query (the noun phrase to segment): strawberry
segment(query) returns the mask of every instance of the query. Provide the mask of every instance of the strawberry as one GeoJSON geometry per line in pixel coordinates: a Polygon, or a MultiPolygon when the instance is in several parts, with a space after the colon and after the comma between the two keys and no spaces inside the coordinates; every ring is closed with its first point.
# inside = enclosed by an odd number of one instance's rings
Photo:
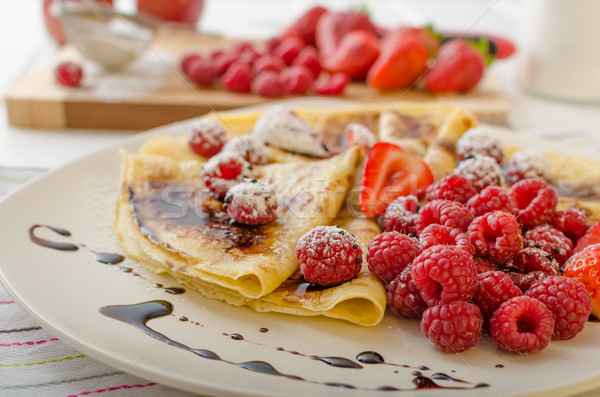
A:
{"type": "Polygon", "coordinates": [[[492,34],[479,34],[475,33],[466,35],[458,33],[443,33],[444,41],[451,39],[461,38],[469,41],[476,42],[482,40],[487,40],[489,43],[489,54],[493,56],[496,59],[505,59],[511,57],[516,51],[516,46],[512,41],[504,37],[492,34]]]}
{"type": "Polygon", "coordinates": [[[317,24],[315,34],[315,43],[321,54],[328,56],[333,53],[347,33],[357,30],[365,30],[377,35],[377,30],[366,14],[356,11],[348,11],[344,12],[332,12],[322,15],[317,24]]]}
{"type": "Polygon", "coordinates": [[[578,240],[572,252],[573,254],[577,253],[582,250],[591,245],[600,243],[600,221],[597,221],[594,225],[590,227],[584,235],[578,240]]]}
{"type": "Polygon", "coordinates": [[[424,43],[419,34],[408,31],[398,30],[387,35],[381,42],[380,48],[381,54],[368,72],[367,79],[367,84],[372,87],[377,89],[384,90],[406,88],[412,85],[427,69],[427,62],[430,57],[427,45],[424,43]]]}
{"type": "Polygon", "coordinates": [[[359,205],[362,213],[368,217],[376,217],[382,214],[390,203],[400,196],[414,194],[433,183],[433,176],[428,166],[421,158],[405,153],[401,147],[388,142],[377,142],[369,152],[364,166],[361,183],[361,190],[359,196],[359,205]]]}
{"type": "Polygon", "coordinates": [[[332,73],[344,73],[351,79],[364,79],[369,69],[379,55],[379,41],[376,35],[371,32],[364,30],[356,30],[346,34],[334,52],[330,57],[324,57],[323,60],[325,69],[332,73]]]}
{"type": "Polygon", "coordinates": [[[580,251],[567,260],[564,266],[563,275],[567,277],[572,277],[583,283],[590,294],[592,298],[592,314],[597,317],[600,317],[600,244],[593,244],[580,251]]]}
{"type": "Polygon", "coordinates": [[[449,40],[440,46],[439,55],[435,62],[425,76],[424,88],[428,91],[434,93],[454,91],[461,92],[469,91],[477,85],[483,76],[486,63],[483,55],[476,47],[465,40],[459,39],[455,40],[449,40]]]}
{"type": "Polygon", "coordinates": [[[321,16],[328,12],[324,7],[316,6],[307,11],[296,20],[292,24],[286,28],[280,36],[281,39],[284,39],[293,37],[301,39],[307,45],[311,45],[315,43],[315,34],[316,26],[321,16]]]}

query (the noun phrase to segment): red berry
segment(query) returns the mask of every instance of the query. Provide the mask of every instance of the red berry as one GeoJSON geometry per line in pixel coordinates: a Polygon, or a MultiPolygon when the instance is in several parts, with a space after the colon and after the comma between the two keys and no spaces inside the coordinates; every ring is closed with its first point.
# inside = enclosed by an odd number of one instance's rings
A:
{"type": "Polygon", "coordinates": [[[269,71],[265,71],[255,77],[254,84],[254,89],[257,94],[266,97],[277,97],[282,96],[285,92],[285,87],[283,81],[281,77],[277,72],[269,71]]]}
{"type": "Polygon", "coordinates": [[[388,306],[393,313],[399,315],[409,318],[420,318],[422,314],[428,307],[421,296],[418,287],[412,279],[411,270],[411,266],[409,265],[389,283],[386,297],[388,306]]]}
{"type": "Polygon", "coordinates": [[[516,210],[506,191],[502,188],[497,186],[487,186],[478,194],[467,201],[466,206],[476,218],[489,212],[498,211],[504,211],[510,213],[514,213],[516,210]]]}
{"type": "Polygon", "coordinates": [[[589,227],[587,223],[587,216],[580,210],[576,208],[572,208],[567,210],[556,211],[552,223],[555,228],[560,231],[571,240],[574,246],[576,245],[580,238],[585,235],[589,227]]]}
{"type": "Polygon", "coordinates": [[[238,41],[233,44],[232,47],[232,51],[238,54],[238,55],[242,53],[246,50],[251,49],[253,48],[251,43],[247,41],[238,41]]]}
{"type": "Polygon", "coordinates": [[[573,250],[573,254],[577,253],[591,245],[600,243],[600,221],[596,221],[596,223],[590,227],[589,227],[584,236],[579,239],[576,245],[573,250]]]}
{"type": "Polygon", "coordinates": [[[276,217],[277,201],[275,196],[275,192],[272,186],[255,179],[245,178],[239,183],[232,187],[227,193],[224,199],[225,206],[228,216],[236,222],[249,225],[263,225],[273,221],[276,217]]]}
{"type": "Polygon", "coordinates": [[[283,38],[295,37],[300,39],[307,44],[314,44],[315,40],[315,33],[317,24],[322,15],[328,12],[326,9],[320,6],[316,6],[311,8],[304,13],[285,29],[281,36],[283,38]]]}
{"type": "Polygon", "coordinates": [[[315,47],[309,46],[305,46],[300,52],[297,57],[293,61],[291,66],[302,66],[307,68],[311,71],[313,75],[313,79],[315,79],[320,75],[322,67],[319,59],[319,55],[315,47]]]}
{"type": "Polygon", "coordinates": [[[506,166],[506,171],[507,179],[510,184],[514,184],[523,179],[540,178],[544,178],[544,175],[550,164],[549,160],[543,151],[536,149],[526,149],[517,152],[510,158],[506,166]]]}
{"type": "Polygon", "coordinates": [[[207,86],[213,84],[218,77],[219,73],[219,69],[213,61],[209,59],[200,57],[192,60],[188,63],[187,68],[189,78],[196,84],[200,86],[207,86]]]}
{"type": "Polygon", "coordinates": [[[457,174],[451,174],[435,182],[426,189],[426,201],[431,201],[441,199],[456,201],[462,204],[464,204],[472,197],[478,193],[468,180],[462,176],[457,174]]]}
{"type": "Polygon", "coordinates": [[[292,66],[283,73],[283,80],[286,91],[291,94],[295,94],[300,95],[305,94],[311,89],[314,82],[314,78],[312,72],[307,68],[303,66],[292,66]]]}
{"type": "Polygon", "coordinates": [[[503,156],[504,156],[502,143],[492,130],[482,127],[478,127],[467,130],[458,140],[456,146],[456,154],[459,161],[463,160],[470,155],[486,155],[495,159],[498,164],[502,164],[503,156]]]}
{"type": "Polygon", "coordinates": [[[291,37],[282,40],[281,44],[274,50],[273,55],[279,58],[284,61],[287,66],[291,65],[294,60],[305,46],[304,41],[296,37],[291,37]]]}
{"type": "Polygon", "coordinates": [[[563,274],[564,276],[576,279],[585,285],[592,298],[592,312],[596,317],[600,317],[600,244],[595,244],[586,247],[579,252],[573,255],[565,264],[563,274]]]}
{"type": "Polygon", "coordinates": [[[453,173],[460,175],[467,179],[475,189],[479,192],[488,186],[504,186],[504,180],[501,169],[495,159],[489,156],[483,155],[471,155],[458,163],[453,173]]]}
{"type": "Polygon", "coordinates": [[[464,250],[472,256],[473,254],[473,249],[468,235],[459,229],[449,227],[436,224],[432,224],[428,226],[420,233],[419,238],[421,249],[424,250],[437,245],[446,245],[455,246],[464,250]]]}
{"type": "Polygon", "coordinates": [[[375,33],[363,30],[356,30],[347,33],[338,45],[333,52],[322,58],[322,64],[324,68],[331,73],[344,73],[351,79],[357,79],[364,80],[369,70],[379,55],[379,39],[375,33]]]}
{"type": "Polygon", "coordinates": [[[412,195],[402,196],[397,198],[391,203],[387,207],[382,219],[382,226],[385,231],[397,231],[409,235],[417,236],[417,233],[415,223],[419,206],[419,202],[416,196],[412,195]]]}
{"type": "Polygon", "coordinates": [[[361,269],[362,259],[362,251],[355,237],[347,231],[337,226],[319,226],[304,234],[299,240],[295,252],[300,265],[300,269],[306,281],[324,286],[336,285],[352,279],[361,269]]]}
{"type": "Polygon", "coordinates": [[[473,256],[473,260],[478,270],[478,274],[484,273],[488,271],[493,271],[497,270],[497,268],[495,264],[489,260],[478,256],[473,256]]]}
{"type": "Polygon", "coordinates": [[[225,131],[222,125],[217,121],[210,119],[201,119],[192,126],[192,130],[189,137],[188,142],[190,149],[197,154],[206,157],[211,157],[218,153],[222,148],[226,141],[225,131]]]}
{"type": "Polygon", "coordinates": [[[369,270],[385,284],[388,284],[408,266],[412,263],[416,256],[420,253],[420,249],[413,239],[404,234],[394,231],[382,233],[375,237],[372,242],[368,245],[367,260],[369,270]]]}
{"type": "Polygon", "coordinates": [[[501,271],[490,271],[478,274],[478,283],[477,290],[473,297],[473,303],[479,307],[487,327],[492,316],[496,309],[503,303],[516,296],[522,295],[522,291],[514,284],[508,275],[501,271]]]}
{"type": "Polygon", "coordinates": [[[253,67],[253,74],[258,75],[264,71],[272,71],[278,73],[278,74],[282,72],[286,66],[284,62],[279,58],[275,56],[269,55],[263,55],[254,62],[253,67]]]}
{"type": "Polygon", "coordinates": [[[539,248],[550,254],[555,258],[559,265],[561,265],[571,256],[572,250],[572,242],[560,231],[548,225],[540,225],[526,232],[523,238],[523,245],[526,247],[534,247],[539,248]]]}
{"type": "Polygon", "coordinates": [[[481,333],[483,321],[479,308],[475,305],[467,302],[456,301],[446,304],[437,305],[427,309],[423,314],[421,325],[422,330],[430,341],[431,341],[444,352],[453,353],[457,353],[473,347],[478,344],[481,333]]]}
{"type": "Polygon", "coordinates": [[[281,39],[278,37],[272,37],[265,42],[264,47],[264,53],[267,54],[271,55],[273,54],[275,49],[281,44],[281,39]]]}
{"type": "Polygon", "coordinates": [[[217,69],[219,77],[223,75],[229,68],[233,63],[237,61],[238,57],[238,54],[234,52],[226,52],[221,55],[216,57],[213,61],[217,69]]]}
{"type": "Polygon", "coordinates": [[[583,284],[575,279],[561,276],[551,276],[532,285],[525,293],[529,297],[534,298],[544,303],[553,315],[555,323],[553,337],[555,339],[564,340],[572,338],[582,330],[591,313],[592,307],[592,303],[590,295],[583,284]]]}
{"type": "Polygon", "coordinates": [[[261,57],[261,54],[253,48],[252,47],[244,50],[240,53],[239,54],[237,58],[238,62],[244,63],[249,65],[251,68],[257,60],[261,57]]]}
{"type": "Polygon", "coordinates": [[[192,54],[187,54],[183,56],[180,62],[180,66],[182,71],[187,75],[189,76],[189,66],[192,62],[202,58],[201,54],[195,53],[190,53],[192,54]]]}
{"type": "Polygon", "coordinates": [[[515,217],[511,214],[501,211],[494,211],[475,218],[468,228],[468,233],[476,255],[491,259],[497,263],[502,263],[513,257],[522,247],[522,237],[519,225],[515,217]]]}
{"type": "Polygon", "coordinates": [[[468,229],[469,225],[473,219],[473,217],[468,209],[458,202],[447,200],[435,200],[425,204],[418,212],[416,221],[415,222],[418,235],[428,226],[435,223],[450,227],[459,229],[464,232],[468,229]]]}
{"type": "Polygon", "coordinates": [[[525,230],[542,224],[551,222],[554,216],[556,207],[558,200],[557,195],[553,188],[549,186],[545,180],[538,178],[533,179],[525,179],[518,182],[509,189],[508,194],[510,198],[517,210],[516,215],[525,230]]]}
{"type": "Polygon", "coordinates": [[[218,199],[223,199],[228,190],[240,182],[245,176],[249,176],[251,168],[250,164],[247,162],[236,153],[222,152],[210,158],[208,162],[203,166],[202,173],[202,180],[211,193],[218,199]]]}
{"type": "Polygon", "coordinates": [[[329,79],[321,78],[315,81],[314,89],[317,94],[322,95],[342,95],[349,81],[348,77],[342,73],[337,73],[330,76],[329,79]]]}
{"type": "MultiPolygon", "coordinates": [[[[524,247],[515,254],[510,263],[509,270],[515,270],[524,274],[534,272],[541,272],[545,277],[550,276],[558,275],[559,271],[559,264],[552,255],[541,249],[533,247],[524,247]]],[[[521,288],[519,284],[518,286],[524,291],[530,287],[521,288]]]]}
{"type": "Polygon", "coordinates": [[[414,259],[412,266],[412,277],[418,287],[425,302],[430,306],[461,300],[469,301],[475,292],[477,285],[477,269],[470,255],[465,251],[455,246],[438,245],[424,251],[414,259]]]}
{"type": "Polygon", "coordinates": [[[229,91],[241,93],[246,93],[251,91],[252,75],[250,66],[239,62],[233,62],[223,75],[221,80],[224,87],[229,91]]]}
{"type": "Polygon", "coordinates": [[[55,75],[57,83],[63,86],[70,87],[75,87],[79,86],[83,75],[83,71],[81,67],[77,64],[72,62],[63,62],[58,65],[55,70],[55,75]]]}
{"type": "Polygon", "coordinates": [[[537,352],[547,347],[550,342],[554,328],[554,320],[552,315],[544,303],[525,295],[521,295],[513,298],[501,304],[492,317],[490,321],[490,332],[494,341],[498,344],[499,347],[505,350],[521,354],[525,354],[537,352]]]}
{"type": "Polygon", "coordinates": [[[482,54],[473,46],[465,40],[455,39],[446,42],[440,46],[438,58],[432,65],[425,76],[424,85],[425,89],[430,92],[444,92],[453,91],[464,92],[473,89],[479,82],[483,76],[485,68],[485,62],[482,54]]]}
{"type": "Polygon", "coordinates": [[[222,150],[224,151],[236,153],[242,157],[252,165],[263,165],[268,163],[270,156],[268,149],[262,141],[251,135],[244,135],[234,139],[226,143],[222,150]]]}

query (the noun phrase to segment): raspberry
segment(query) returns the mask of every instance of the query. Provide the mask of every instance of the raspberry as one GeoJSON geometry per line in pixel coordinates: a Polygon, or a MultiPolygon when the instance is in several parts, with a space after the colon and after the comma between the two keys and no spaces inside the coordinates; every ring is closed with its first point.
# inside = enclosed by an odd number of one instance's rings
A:
{"type": "Polygon", "coordinates": [[[559,265],[552,255],[541,249],[533,247],[524,247],[515,254],[510,263],[510,270],[516,270],[521,273],[527,273],[537,271],[542,272],[548,276],[558,275],[559,269],[559,265]]]}
{"type": "Polygon", "coordinates": [[[483,155],[471,155],[458,163],[453,173],[460,175],[467,179],[475,189],[479,192],[488,186],[504,186],[504,180],[501,169],[495,159],[489,156],[483,155]]]}
{"type": "Polygon", "coordinates": [[[226,143],[222,150],[225,151],[236,153],[241,156],[252,165],[263,165],[268,163],[270,156],[268,149],[264,143],[252,135],[244,135],[244,136],[236,138],[226,143]]]}
{"type": "Polygon", "coordinates": [[[269,71],[265,71],[256,76],[254,83],[254,89],[258,95],[266,97],[277,97],[282,96],[285,92],[285,88],[284,83],[281,77],[277,72],[269,71]]]}
{"type": "Polygon", "coordinates": [[[435,223],[450,227],[459,229],[464,232],[468,229],[469,225],[472,221],[473,217],[468,209],[461,204],[455,201],[445,200],[435,200],[425,204],[419,211],[415,222],[417,233],[420,234],[423,229],[429,225],[435,223]]]}
{"type": "Polygon", "coordinates": [[[419,202],[415,195],[408,195],[406,196],[400,196],[389,204],[382,219],[382,226],[385,231],[397,231],[405,234],[417,236],[415,222],[419,208],[419,202]]]}
{"type": "Polygon", "coordinates": [[[219,69],[215,63],[212,60],[200,57],[192,60],[188,62],[187,69],[187,74],[192,81],[196,84],[200,86],[208,86],[213,84],[219,75],[219,69]]]}
{"type": "Polygon", "coordinates": [[[548,225],[540,225],[526,232],[523,239],[523,245],[526,247],[534,247],[539,248],[553,256],[560,265],[561,265],[571,256],[573,245],[570,239],[569,239],[561,232],[548,225]]]}
{"type": "Polygon", "coordinates": [[[587,217],[581,210],[574,208],[566,210],[556,211],[552,223],[555,228],[560,231],[571,240],[574,247],[580,238],[585,235],[589,227],[587,224],[587,217]]]}
{"type": "Polygon", "coordinates": [[[274,37],[267,40],[264,45],[264,52],[271,55],[273,54],[275,49],[281,44],[281,39],[278,37],[274,37]]]}
{"type": "Polygon", "coordinates": [[[231,188],[227,193],[224,200],[226,210],[229,217],[239,223],[251,225],[261,225],[269,223],[276,218],[277,201],[275,196],[275,192],[272,186],[258,180],[249,178],[244,178],[241,182],[231,188]]]}
{"type": "Polygon", "coordinates": [[[561,340],[571,339],[582,330],[591,313],[592,307],[592,303],[590,295],[583,284],[575,279],[561,276],[551,276],[534,284],[526,291],[525,295],[538,300],[545,304],[553,315],[555,323],[554,328],[553,338],[561,340]]]}
{"type": "Polygon", "coordinates": [[[386,285],[390,283],[405,268],[410,265],[420,252],[418,244],[412,239],[406,235],[395,231],[381,233],[375,237],[368,246],[367,261],[369,270],[386,285]]]}
{"type": "Polygon", "coordinates": [[[445,199],[459,202],[464,205],[470,198],[477,194],[477,192],[467,179],[460,175],[456,174],[451,174],[431,184],[426,190],[426,200],[427,202],[439,199],[445,199]]]}
{"type": "Polygon", "coordinates": [[[508,192],[510,198],[517,210],[516,214],[524,229],[528,229],[542,224],[551,222],[554,216],[556,207],[558,200],[557,195],[553,188],[549,186],[545,180],[538,178],[536,179],[525,179],[518,182],[511,187],[508,192]]]}
{"type": "Polygon", "coordinates": [[[494,263],[486,259],[478,256],[474,256],[473,260],[478,270],[478,274],[484,273],[488,271],[493,271],[497,270],[497,268],[494,263]]]}
{"type": "Polygon", "coordinates": [[[531,271],[527,273],[521,273],[509,272],[505,273],[510,277],[514,284],[518,288],[522,291],[526,291],[535,283],[542,280],[548,276],[546,272],[540,271],[531,271]]]}
{"type": "Polygon", "coordinates": [[[226,140],[225,131],[222,125],[218,122],[212,119],[201,119],[193,125],[188,141],[188,145],[193,152],[204,157],[211,157],[218,153],[222,148],[226,140]]]}
{"type": "Polygon", "coordinates": [[[314,85],[314,89],[317,94],[322,95],[342,95],[346,87],[349,82],[349,79],[346,74],[342,73],[337,73],[330,76],[329,79],[324,78],[316,80],[314,85]]]}
{"type": "Polygon", "coordinates": [[[254,63],[261,57],[261,54],[253,48],[251,47],[244,50],[240,53],[238,53],[238,57],[237,58],[239,62],[244,63],[250,66],[251,67],[253,67],[254,63]]]}
{"type": "Polygon", "coordinates": [[[489,271],[478,274],[478,285],[472,301],[479,307],[487,327],[492,316],[496,309],[504,302],[516,296],[522,295],[522,291],[513,283],[510,277],[501,271],[489,271]]]}
{"type": "Polygon", "coordinates": [[[411,271],[411,265],[408,265],[401,273],[396,276],[388,286],[387,295],[387,303],[391,311],[395,314],[410,318],[419,318],[428,307],[421,296],[416,283],[412,280],[411,271]]]}
{"type": "Polygon", "coordinates": [[[244,176],[249,176],[251,168],[249,163],[235,153],[222,152],[209,159],[202,169],[202,180],[211,193],[218,199],[222,199],[226,196],[227,191],[242,180],[244,176]]]}
{"type": "Polygon", "coordinates": [[[307,46],[302,49],[298,55],[294,60],[290,66],[302,66],[307,68],[311,71],[313,75],[313,79],[316,79],[320,74],[322,68],[319,59],[318,51],[313,46],[307,46]]]}
{"type": "Polygon", "coordinates": [[[431,224],[422,231],[419,237],[421,249],[425,250],[433,246],[440,245],[447,245],[456,246],[464,250],[472,256],[473,254],[473,248],[470,242],[469,236],[465,233],[460,231],[459,229],[455,229],[437,224],[431,224]]]}
{"type": "Polygon", "coordinates": [[[429,308],[423,313],[421,324],[421,328],[429,340],[431,341],[443,351],[450,353],[457,353],[473,347],[478,344],[481,333],[483,321],[479,308],[475,305],[467,302],[456,301],[448,304],[437,305],[429,308]]]}
{"type": "Polygon", "coordinates": [[[197,53],[191,53],[185,55],[181,58],[180,65],[181,70],[187,75],[189,76],[189,66],[192,62],[201,58],[201,55],[197,53]]]}
{"type": "Polygon", "coordinates": [[[83,75],[83,71],[80,65],[72,62],[63,62],[58,65],[55,70],[55,76],[57,83],[63,86],[70,87],[75,87],[79,86],[83,75]]]}
{"type": "Polygon", "coordinates": [[[526,149],[513,154],[506,166],[506,176],[509,183],[514,184],[519,181],[524,179],[539,178],[544,178],[545,171],[549,166],[549,160],[543,151],[536,149],[526,149]]]}
{"type": "Polygon", "coordinates": [[[245,93],[250,92],[251,88],[252,78],[251,70],[250,66],[240,62],[235,62],[230,65],[222,76],[221,81],[224,87],[229,91],[241,93],[245,93]]]}
{"type": "Polygon", "coordinates": [[[459,247],[440,245],[429,248],[416,257],[413,262],[411,275],[418,287],[425,302],[430,306],[461,300],[467,301],[471,299],[476,290],[477,284],[477,269],[470,255],[459,247]]]}
{"type": "Polygon", "coordinates": [[[236,41],[232,46],[232,52],[237,54],[238,56],[245,51],[253,48],[251,43],[247,41],[241,40],[240,41],[236,41]]]}
{"type": "Polygon", "coordinates": [[[502,188],[495,186],[487,186],[478,194],[474,196],[466,203],[466,207],[470,210],[473,216],[477,217],[489,212],[498,211],[503,211],[511,213],[515,213],[515,208],[506,191],[502,188]]]}
{"type": "Polygon", "coordinates": [[[503,157],[504,155],[500,139],[496,136],[492,130],[482,127],[478,127],[467,130],[458,140],[456,146],[456,154],[459,161],[464,160],[469,155],[486,155],[495,159],[498,164],[502,164],[503,157]]]}
{"type": "Polygon", "coordinates": [[[300,265],[300,270],[308,282],[324,286],[336,285],[352,279],[360,271],[362,262],[362,251],[355,237],[347,231],[337,226],[319,226],[307,232],[300,238],[296,247],[295,253],[300,265]]]}
{"type": "Polygon", "coordinates": [[[518,222],[512,214],[500,211],[494,211],[475,218],[468,228],[468,234],[475,251],[475,255],[490,259],[497,263],[502,263],[508,260],[522,248],[522,237],[518,222]]]}
{"type": "Polygon", "coordinates": [[[300,39],[295,37],[291,37],[283,40],[279,46],[274,50],[273,55],[283,60],[287,66],[291,65],[294,60],[305,46],[304,42],[300,39]]]}
{"type": "Polygon", "coordinates": [[[277,73],[281,73],[286,66],[284,62],[279,58],[271,55],[263,55],[254,62],[252,67],[254,75],[258,75],[262,72],[267,70],[276,72],[277,73]]]}
{"type": "Polygon", "coordinates": [[[538,352],[548,346],[551,339],[554,327],[554,322],[552,314],[544,304],[536,299],[525,295],[515,297],[501,304],[492,317],[490,321],[490,332],[494,341],[498,344],[499,347],[505,350],[523,354],[538,352]]]}
{"type": "Polygon", "coordinates": [[[314,80],[312,72],[307,68],[303,66],[292,66],[286,70],[283,74],[283,79],[284,85],[287,91],[292,94],[306,94],[312,87],[314,80]]]}
{"type": "Polygon", "coordinates": [[[238,54],[234,52],[227,52],[220,55],[213,59],[213,61],[218,71],[218,75],[221,76],[227,71],[232,64],[238,60],[238,54]]]}

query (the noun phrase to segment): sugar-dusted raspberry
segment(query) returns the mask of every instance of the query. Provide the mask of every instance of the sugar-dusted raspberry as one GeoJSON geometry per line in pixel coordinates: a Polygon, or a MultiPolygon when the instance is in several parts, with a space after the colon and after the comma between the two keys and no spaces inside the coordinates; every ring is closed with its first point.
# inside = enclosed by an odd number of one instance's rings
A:
{"type": "Polygon", "coordinates": [[[276,72],[277,73],[281,73],[286,66],[284,62],[279,58],[275,56],[271,55],[263,55],[254,62],[252,66],[252,70],[254,75],[258,75],[262,72],[267,70],[276,72]]]}
{"type": "Polygon", "coordinates": [[[434,246],[439,245],[447,245],[456,246],[464,250],[472,256],[473,254],[473,249],[468,235],[459,229],[449,227],[437,224],[431,224],[424,229],[420,234],[419,239],[422,251],[434,246]]]}
{"type": "Polygon", "coordinates": [[[411,265],[409,265],[399,274],[395,277],[389,285],[387,291],[387,303],[391,311],[396,314],[409,318],[420,318],[422,314],[428,307],[421,296],[418,287],[412,279],[411,272],[411,265]]]}
{"type": "Polygon", "coordinates": [[[478,306],[484,319],[487,328],[491,317],[497,308],[504,302],[516,296],[522,295],[522,291],[514,284],[508,275],[501,271],[490,271],[478,274],[478,285],[472,301],[478,306]]]}
{"type": "Polygon", "coordinates": [[[300,39],[295,37],[291,37],[283,40],[279,46],[273,51],[273,55],[278,57],[284,61],[286,65],[291,65],[294,60],[305,46],[304,42],[300,39]]]}
{"type": "Polygon", "coordinates": [[[297,57],[293,61],[291,66],[302,66],[307,68],[311,71],[313,75],[313,79],[315,79],[320,75],[322,67],[321,66],[318,52],[315,47],[309,46],[305,46],[300,52],[297,57]]]}
{"type": "Polygon", "coordinates": [[[502,164],[504,154],[501,141],[491,129],[483,127],[477,127],[467,130],[458,140],[456,146],[456,154],[459,161],[463,160],[470,155],[486,155],[495,159],[498,164],[502,164]]]}
{"type": "Polygon", "coordinates": [[[222,125],[217,121],[212,119],[202,118],[192,125],[190,134],[188,140],[188,145],[193,152],[204,157],[211,157],[218,153],[224,146],[226,139],[225,131],[222,125]]]}
{"type": "Polygon", "coordinates": [[[516,253],[508,265],[509,266],[508,270],[516,271],[522,273],[527,273],[536,271],[540,271],[549,276],[559,275],[559,264],[553,256],[540,248],[532,247],[524,247],[516,253]]]}
{"type": "Polygon", "coordinates": [[[320,78],[315,81],[314,88],[316,94],[323,95],[342,95],[346,87],[349,82],[349,79],[346,74],[342,73],[336,73],[327,78],[320,78]]]}
{"type": "Polygon", "coordinates": [[[385,284],[389,284],[399,273],[412,263],[415,258],[420,252],[420,248],[417,243],[407,235],[394,231],[382,233],[375,237],[368,246],[367,259],[369,270],[385,284]]]}
{"type": "Polygon", "coordinates": [[[478,344],[481,333],[483,322],[482,316],[478,307],[474,304],[461,301],[457,301],[446,304],[437,305],[427,309],[423,314],[421,324],[421,328],[429,340],[444,352],[453,353],[457,353],[473,347],[478,344]]]}
{"type": "Polygon", "coordinates": [[[505,171],[508,183],[513,184],[523,179],[538,178],[544,178],[545,173],[549,166],[549,160],[544,152],[538,149],[530,148],[514,153],[507,163],[505,171]]]}
{"type": "Polygon", "coordinates": [[[299,95],[308,93],[311,89],[314,82],[314,78],[312,72],[307,68],[303,66],[291,66],[283,72],[282,76],[284,85],[287,92],[291,94],[295,94],[299,95]]]}
{"type": "Polygon", "coordinates": [[[559,265],[561,265],[571,256],[573,245],[572,241],[568,238],[560,231],[548,225],[541,225],[529,230],[523,235],[523,245],[526,247],[532,247],[539,248],[550,254],[555,258],[559,265]]]}
{"type": "Polygon", "coordinates": [[[73,62],[62,62],[57,66],[55,70],[55,74],[56,82],[62,86],[71,87],[76,87],[80,85],[81,80],[83,76],[83,71],[81,66],[73,62]]]}
{"type": "Polygon", "coordinates": [[[245,177],[250,176],[251,165],[237,154],[228,152],[222,152],[210,158],[203,167],[202,172],[202,180],[211,193],[218,199],[223,199],[230,188],[237,184],[245,177]]]}
{"type": "Polygon", "coordinates": [[[492,317],[490,321],[490,332],[494,341],[498,344],[499,347],[505,350],[521,354],[525,354],[537,352],[547,347],[551,340],[554,328],[554,321],[553,316],[545,304],[535,299],[525,295],[521,295],[513,298],[501,304],[492,317]]]}
{"type": "Polygon", "coordinates": [[[493,157],[482,155],[471,155],[458,163],[453,173],[460,175],[467,179],[475,189],[479,192],[488,186],[504,186],[504,178],[500,166],[493,157]]]}
{"type": "Polygon", "coordinates": [[[416,196],[412,195],[408,195],[406,196],[400,196],[388,205],[382,219],[382,226],[385,231],[397,231],[402,233],[416,236],[417,234],[415,222],[419,208],[419,202],[416,196]]]}
{"type": "Polygon", "coordinates": [[[241,93],[246,93],[251,91],[252,79],[252,73],[249,65],[236,61],[231,64],[221,78],[221,81],[225,89],[229,91],[241,93]]]}
{"type": "Polygon", "coordinates": [[[213,84],[219,76],[219,69],[215,63],[210,59],[202,57],[193,59],[189,62],[186,68],[187,74],[192,82],[200,86],[208,86],[213,84]]]}
{"type": "Polygon", "coordinates": [[[458,202],[449,200],[435,200],[425,204],[418,212],[415,223],[418,234],[429,225],[434,223],[466,231],[474,218],[468,209],[458,202]]]}
{"type": "Polygon", "coordinates": [[[466,301],[471,299],[476,290],[477,284],[477,269],[470,255],[465,251],[455,246],[438,245],[424,251],[414,259],[412,266],[412,277],[418,287],[425,302],[430,306],[461,300],[466,301]]]}
{"type": "Polygon", "coordinates": [[[361,147],[365,153],[368,153],[373,146],[377,141],[377,140],[373,132],[367,127],[361,124],[355,123],[349,123],[346,127],[344,131],[345,147],[348,148],[355,145],[361,147]]]}
{"type": "Polygon", "coordinates": [[[587,223],[587,217],[582,210],[576,208],[572,208],[567,210],[556,211],[551,223],[556,229],[560,231],[571,240],[574,247],[580,238],[585,235],[589,227],[587,223]]]}
{"type": "Polygon", "coordinates": [[[355,237],[347,231],[337,226],[319,226],[307,232],[300,238],[296,247],[295,253],[300,265],[300,269],[306,281],[323,286],[330,286],[340,284],[353,278],[360,270],[362,266],[362,251],[355,237]]]}
{"type": "Polygon", "coordinates": [[[244,178],[241,182],[229,189],[224,199],[224,207],[229,217],[236,222],[249,225],[261,225],[266,224],[272,221],[276,218],[277,202],[273,186],[253,178],[244,178]]]}
{"type": "Polygon", "coordinates": [[[497,266],[491,261],[488,259],[477,256],[473,256],[473,260],[478,270],[478,274],[484,273],[488,271],[494,271],[498,270],[497,266]]]}
{"type": "Polygon", "coordinates": [[[515,206],[517,211],[516,215],[525,230],[543,224],[551,222],[554,216],[556,207],[558,200],[555,190],[547,184],[545,180],[538,178],[533,179],[524,179],[514,184],[508,191],[508,195],[515,206]]]}
{"type": "Polygon", "coordinates": [[[262,141],[251,135],[244,135],[234,139],[226,143],[222,150],[239,154],[241,156],[252,165],[263,165],[268,163],[270,156],[268,149],[262,141]]]}
{"type": "Polygon", "coordinates": [[[502,263],[508,260],[522,248],[522,237],[519,225],[516,219],[512,214],[501,211],[494,211],[475,218],[468,228],[468,233],[476,255],[491,259],[497,263],[502,263]]]}
{"type": "Polygon", "coordinates": [[[277,97],[282,96],[285,92],[285,86],[282,78],[279,73],[267,70],[268,71],[264,71],[255,77],[254,84],[254,91],[259,95],[266,97],[277,97]]]}
{"type": "Polygon", "coordinates": [[[553,338],[562,340],[571,339],[582,330],[590,315],[592,310],[592,303],[590,295],[584,285],[575,279],[561,276],[550,276],[532,285],[524,294],[540,301],[546,305],[554,317],[555,324],[554,329],[553,338]]]}
{"type": "Polygon", "coordinates": [[[427,202],[439,199],[443,199],[455,201],[465,204],[471,198],[478,193],[468,180],[462,176],[457,174],[450,174],[428,186],[425,193],[427,202]]]}
{"type": "Polygon", "coordinates": [[[469,199],[465,206],[472,212],[473,216],[477,217],[489,212],[496,211],[503,211],[511,213],[515,213],[515,208],[507,193],[503,188],[495,186],[489,186],[485,188],[478,194],[469,199]]]}

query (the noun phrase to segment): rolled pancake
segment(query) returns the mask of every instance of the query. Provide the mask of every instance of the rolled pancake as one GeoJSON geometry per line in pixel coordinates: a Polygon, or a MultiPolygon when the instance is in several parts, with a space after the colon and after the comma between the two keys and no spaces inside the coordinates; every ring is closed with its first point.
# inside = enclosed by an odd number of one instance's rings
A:
{"type": "Polygon", "coordinates": [[[122,188],[118,197],[115,229],[126,253],[155,272],[169,272],[176,278],[194,279],[235,291],[244,297],[257,298],[272,292],[299,268],[294,252],[297,241],[306,232],[316,226],[329,224],[336,216],[351,184],[361,149],[353,148],[342,155],[319,161],[270,164],[255,168],[256,177],[271,183],[275,187],[279,206],[276,220],[264,226],[244,226],[230,223],[221,203],[210,196],[201,181],[201,163],[196,161],[178,162],[163,156],[139,154],[128,155],[125,159],[122,188]],[[155,249],[140,251],[133,246],[139,238],[153,243],[155,249]],[[160,252],[168,252],[178,257],[178,261],[164,261],[160,252]]]}

